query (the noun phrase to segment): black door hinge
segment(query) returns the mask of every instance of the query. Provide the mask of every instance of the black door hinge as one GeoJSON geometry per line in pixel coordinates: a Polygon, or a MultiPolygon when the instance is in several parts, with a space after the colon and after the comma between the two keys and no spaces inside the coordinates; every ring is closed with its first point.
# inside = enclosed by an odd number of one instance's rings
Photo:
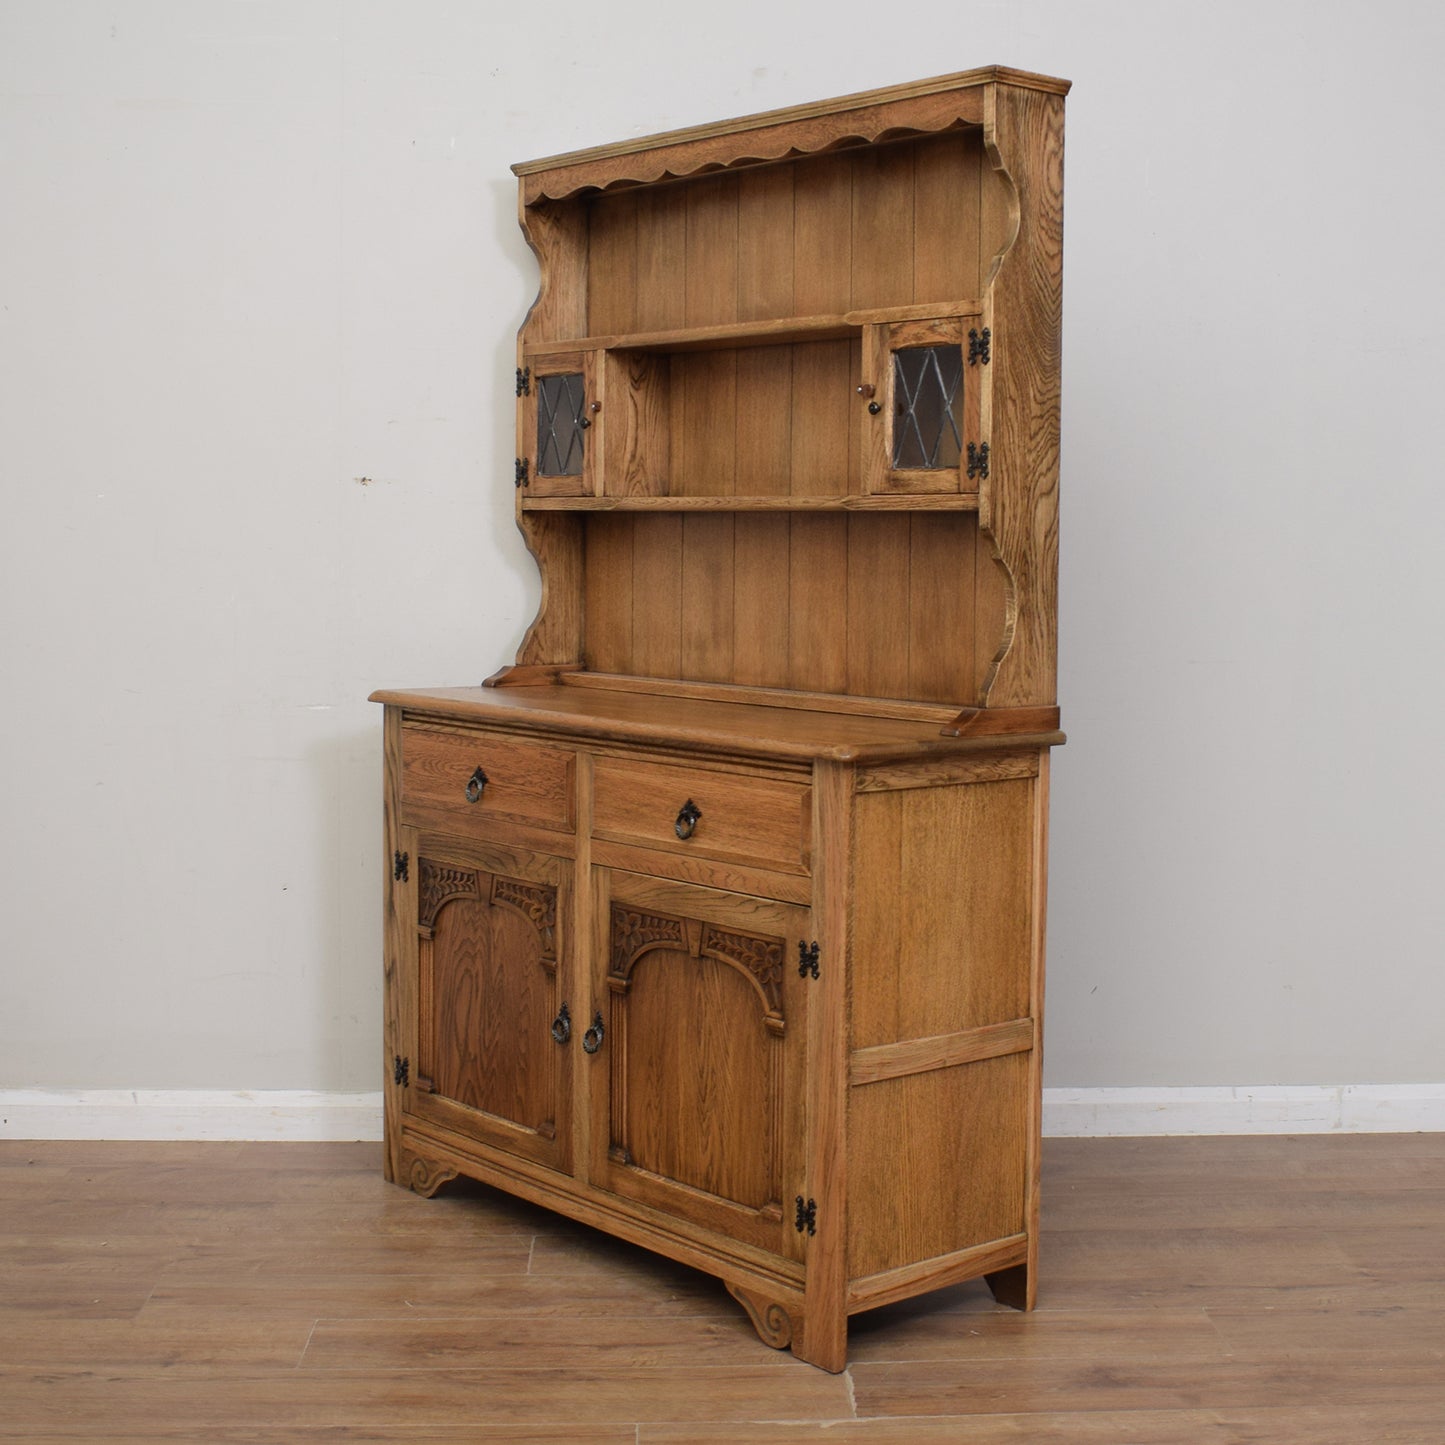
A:
{"type": "Polygon", "coordinates": [[[991,360],[991,329],[986,327],[981,331],[971,328],[968,334],[968,365],[989,365],[991,360]]]}
{"type": "Polygon", "coordinates": [[[516,396],[530,395],[530,367],[524,368],[518,367],[516,371],[516,396]]]}
{"type": "Polygon", "coordinates": [[[811,977],[815,979],[819,978],[819,959],[820,947],[817,941],[807,944],[800,940],[799,945],[799,959],[798,972],[800,977],[811,977]]]}
{"type": "Polygon", "coordinates": [[[394,852],[393,863],[393,880],[398,881],[409,881],[409,854],[398,850],[394,852]]]}
{"type": "Polygon", "coordinates": [[[515,458],[515,486],[520,487],[527,486],[529,479],[529,462],[527,458],[515,458]]]}
{"type": "Polygon", "coordinates": [[[802,1234],[805,1230],[810,1236],[816,1234],[817,1206],[815,1199],[810,1198],[806,1200],[800,1195],[795,1197],[795,1230],[802,1234]]]}
{"type": "Polygon", "coordinates": [[[985,442],[978,446],[970,441],[967,445],[967,455],[966,476],[971,479],[978,477],[987,479],[989,475],[989,444],[985,442]]]}
{"type": "Polygon", "coordinates": [[[404,1087],[409,1084],[409,1059],[394,1055],[393,1074],[393,1084],[404,1087]]]}

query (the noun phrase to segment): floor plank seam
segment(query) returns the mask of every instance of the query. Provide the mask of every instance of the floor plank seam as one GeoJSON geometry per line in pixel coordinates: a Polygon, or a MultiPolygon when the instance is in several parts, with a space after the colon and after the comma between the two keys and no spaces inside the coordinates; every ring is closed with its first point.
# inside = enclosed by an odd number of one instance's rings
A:
{"type": "Polygon", "coordinates": [[[848,1405],[854,1419],[860,1418],[858,1413],[856,1393],[856,1385],[851,1367],[843,1372],[847,1390],[848,1405]]]}

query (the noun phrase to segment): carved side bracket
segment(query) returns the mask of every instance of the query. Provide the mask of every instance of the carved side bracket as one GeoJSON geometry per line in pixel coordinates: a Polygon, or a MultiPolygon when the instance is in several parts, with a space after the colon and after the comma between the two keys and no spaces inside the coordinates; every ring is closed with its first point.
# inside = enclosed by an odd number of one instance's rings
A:
{"type": "Polygon", "coordinates": [[[409,1148],[401,1150],[399,1178],[414,1192],[424,1197],[431,1198],[440,1187],[457,1177],[459,1170],[422,1155],[409,1148]]]}
{"type": "Polygon", "coordinates": [[[792,1315],[784,1306],[731,1282],[725,1282],[729,1292],[745,1309],[760,1339],[771,1348],[781,1350],[790,1347],[794,1336],[794,1323],[792,1315]]]}

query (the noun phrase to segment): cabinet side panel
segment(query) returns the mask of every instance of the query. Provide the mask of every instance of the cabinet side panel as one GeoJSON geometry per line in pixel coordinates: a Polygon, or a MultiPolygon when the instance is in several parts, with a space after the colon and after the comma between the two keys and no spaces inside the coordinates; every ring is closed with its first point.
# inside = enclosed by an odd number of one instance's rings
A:
{"type": "Polygon", "coordinates": [[[401,1102],[399,1089],[393,1079],[393,1059],[405,1056],[411,973],[402,964],[414,947],[414,926],[408,922],[415,917],[415,836],[401,826],[401,796],[402,740],[400,709],[388,705],[384,714],[384,809],[386,881],[384,885],[383,944],[384,995],[383,1052],[385,1178],[395,1182],[402,1178],[400,1163],[401,1102]],[[402,853],[407,854],[405,870],[399,866],[402,853]]]}
{"type": "Polygon", "coordinates": [[[859,879],[856,926],[860,937],[897,938],[896,951],[859,949],[854,961],[854,1049],[951,1034],[1027,1017],[1033,952],[1034,779],[1028,777],[861,795],[858,801],[855,844],[859,879]],[[863,870],[875,869],[887,880],[896,846],[899,888],[868,886],[863,870]]]}
{"type": "Polygon", "coordinates": [[[1009,174],[1016,189],[1017,235],[1000,260],[992,288],[993,344],[987,424],[991,449],[989,476],[980,487],[980,515],[1008,568],[1013,591],[1011,636],[990,688],[988,703],[999,707],[1045,704],[1055,701],[1058,511],[1063,140],[1063,98],[997,85],[987,105],[987,136],[998,166],[1009,174]]]}
{"type": "Polygon", "coordinates": [[[848,1274],[851,1280],[1020,1234],[1024,1227],[1029,1055],[1016,1054],[857,1086],[851,1090],[848,1142],[849,1179],[848,1274]]]}

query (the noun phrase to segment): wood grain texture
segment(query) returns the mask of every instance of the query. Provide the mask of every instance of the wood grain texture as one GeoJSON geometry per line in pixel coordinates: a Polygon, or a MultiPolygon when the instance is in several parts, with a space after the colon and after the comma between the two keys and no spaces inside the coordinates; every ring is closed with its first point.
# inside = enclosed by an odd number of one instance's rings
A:
{"type": "MultiPolygon", "coordinates": [[[[386,708],[383,725],[383,967],[383,1013],[381,1078],[390,1078],[394,1059],[404,1053],[404,1039],[402,958],[411,945],[409,920],[416,916],[415,878],[410,865],[416,854],[414,837],[405,835],[401,819],[402,720],[399,708],[386,708]],[[397,878],[397,855],[405,855],[405,878],[397,878]]],[[[398,1179],[400,1135],[400,1094],[394,1087],[384,1091],[384,1175],[389,1182],[398,1179]]]]}
{"type": "Polygon", "coordinates": [[[738,775],[735,771],[661,764],[654,761],[604,757],[596,760],[594,830],[597,837],[659,850],[678,856],[712,858],[799,873],[806,871],[809,862],[807,813],[811,806],[807,788],[794,782],[738,775]],[[699,815],[688,838],[680,838],[675,827],[684,804],[691,801],[699,815]]]}
{"type": "Polygon", "coordinates": [[[574,822],[573,769],[575,755],[568,749],[548,746],[522,737],[462,731],[445,727],[408,724],[402,728],[400,779],[403,821],[413,824],[429,824],[466,832],[494,819],[516,820],[567,830],[574,822]],[[487,779],[474,801],[467,792],[478,769],[487,779]]]}
{"type": "Polygon", "coordinates": [[[1055,702],[1057,608],[1059,419],[1063,152],[1063,98],[1004,88],[988,94],[985,137],[996,167],[1007,172],[1015,188],[1016,235],[1002,258],[992,284],[993,359],[989,371],[991,409],[987,428],[991,449],[990,474],[980,487],[980,520],[995,543],[1011,580],[1010,639],[985,698],[998,707],[1055,702]]]}
{"type": "Polygon", "coordinates": [[[371,695],[371,701],[401,706],[405,719],[424,724],[447,723],[525,731],[553,744],[584,739],[623,745],[661,746],[699,755],[724,754],[735,759],[805,760],[821,757],[868,764],[957,757],[1061,744],[1063,736],[943,737],[931,710],[871,714],[841,710],[778,706],[634,690],[579,686],[564,680],[555,684],[488,689],[471,687],[406,690],[381,689],[371,695]]]}
{"type": "Polygon", "coordinates": [[[452,1440],[645,1442],[661,1445],[980,1441],[1162,1445],[1433,1445],[1444,1410],[1438,1282],[1419,1278],[1415,1232],[1445,1197],[1445,1135],[1057,1140],[1045,1141],[1047,1287],[1029,1316],[996,1306],[979,1282],[852,1316],[848,1375],[834,1378],[765,1349],[721,1283],[479,1185],[454,1184],[430,1201],[383,1183],[380,1145],[0,1142],[0,1440],[262,1442],[452,1440]],[[566,1390],[539,1390],[539,1372],[566,1377],[566,1390]]]}
{"type": "Polygon", "coordinates": [[[1015,1054],[863,1085],[852,1090],[849,1105],[850,1210],[848,1224],[848,1275],[857,1278],[1022,1234],[1025,1221],[1024,1159],[1027,1109],[1028,1056],[1015,1054]],[[969,1182],[966,1191],[958,1188],[960,1173],[969,1182]]]}
{"type": "Polygon", "coordinates": [[[855,875],[869,884],[858,902],[859,957],[853,973],[852,1046],[860,1049],[953,1033],[1028,1017],[1035,934],[1030,919],[1035,858],[1033,782],[1024,778],[859,795],[857,806],[855,875]]]}

